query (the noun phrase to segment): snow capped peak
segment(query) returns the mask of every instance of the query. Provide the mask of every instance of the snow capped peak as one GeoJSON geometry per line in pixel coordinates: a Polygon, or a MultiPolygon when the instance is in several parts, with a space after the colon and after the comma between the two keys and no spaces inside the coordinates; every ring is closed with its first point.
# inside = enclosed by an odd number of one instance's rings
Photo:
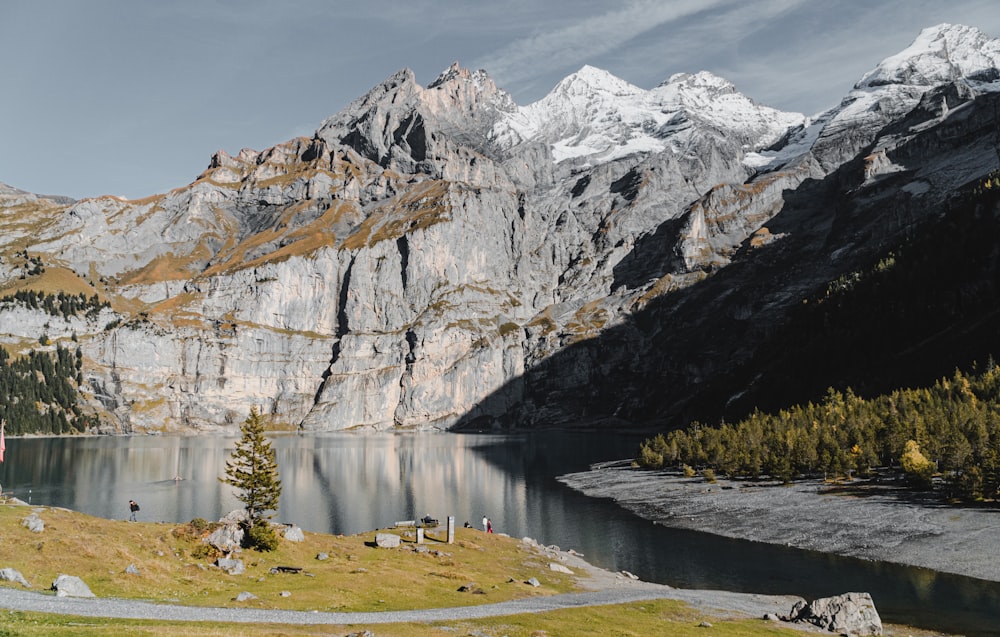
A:
{"type": "Polygon", "coordinates": [[[601,163],[634,154],[669,150],[684,153],[692,137],[705,134],[723,137],[751,149],[763,148],[778,140],[792,127],[802,124],[805,117],[759,106],[738,91],[730,82],[705,71],[694,74],[676,74],[652,90],[644,90],[601,69],[586,66],[564,79],[544,98],[507,115],[496,124],[491,137],[499,146],[509,148],[528,141],[543,141],[549,144],[556,161],[585,157],[589,162],[601,163]]]}
{"type": "Polygon", "coordinates": [[[1000,63],[1000,40],[991,38],[976,28],[962,25],[941,24],[923,30],[909,47],[897,54],[884,59],[877,67],[863,76],[855,87],[856,89],[871,88],[893,84],[919,86],[933,86],[963,78],[975,81],[994,81],[998,75],[996,71],[1000,63]]]}
{"type": "Polygon", "coordinates": [[[641,89],[604,70],[586,64],[578,71],[568,76],[558,83],[551,94],[586,96],[594,93],[616,96],[634,95],[643,92],[641,89]]]}

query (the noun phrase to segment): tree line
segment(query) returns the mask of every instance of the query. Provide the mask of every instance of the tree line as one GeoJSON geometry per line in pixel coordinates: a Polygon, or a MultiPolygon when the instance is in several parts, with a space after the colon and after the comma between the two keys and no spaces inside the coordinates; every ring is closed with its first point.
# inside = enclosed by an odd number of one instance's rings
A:
{"type": "Polygon", "coordinates": [[[0,418],[6,419],[6,432],[11,435],[35,433],[50,434],[61,434],[81,432],[98,424],[96,416],[85,414],[80,407],[77,388],[82,384],[82,353],[78,346],[75,352],[58,345],[54,353],[31,350],[26,356],[14,358],[4,349],[0,347],[0,418]]]}
{"type": "Polygon", "coordinates": [[[800,477],[842,477],[869,476],[881,469],[896,469],[915,487],[930,488],[938,477],[946,496],[970,500],[995,499],[1000,493],[1000,369],[991,360],[983,372],[969,375],[958,371],[926,388],[897,390],[871,399],[860,398],[849,389],[843,392],[830,389],[822,402],[799,405],[773,413],[755,412],[739,422],[709,426],[696,422],[681,430],[658,435],[641,443],[637,463],[648,468],[708,469],[732,477],[758,478],[765,475],[785,482],[800,477]]]}
{"type": "Polygon", "coordinates": [[[83,313],[88,316],[95,316],[102,308],[110,307],[110,303],[100,300],[95,293],[89,298],[82,292],[76,295],[66,293],[61,291],[56,294],[45,293],[32,290],[21,290],[11,295],[0,297],[0,304],[19,304],[32,309],[40,309],[53,316],[61,316],[65,318],[83,313]]]}

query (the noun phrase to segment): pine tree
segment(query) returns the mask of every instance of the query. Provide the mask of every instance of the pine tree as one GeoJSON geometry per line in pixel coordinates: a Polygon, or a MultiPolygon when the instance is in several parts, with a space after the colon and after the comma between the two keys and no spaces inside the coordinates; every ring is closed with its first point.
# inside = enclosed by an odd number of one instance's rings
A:
{"type": "Polygon", "coordinates": [[[278,510],[281,487],[275,453],[270,442],[264,437],[264,419],[255,405],[240,428],[242,436],[226,466],[225,476],[219,480],[238,489],[237,498],[244,503],[249,519],[245,535],[247,547],[271,550],[277,546],[277,540],[266,521],[274,515],[266,512],[278,510]]]}

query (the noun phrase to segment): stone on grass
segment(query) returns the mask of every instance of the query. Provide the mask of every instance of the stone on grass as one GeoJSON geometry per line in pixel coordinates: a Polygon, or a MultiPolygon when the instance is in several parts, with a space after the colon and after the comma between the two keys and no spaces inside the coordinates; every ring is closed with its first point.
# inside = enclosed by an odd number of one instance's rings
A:
{"type": "Polygon", "coordinates": [[[869,593],[859,592],[850,592],[841,595],[818,599],[809,604],[803,601],[796,603],[789,614],[788,621],[808,623],[831,632],[862,636],[883,635],[883,628],[880,618],[869,593]]]}
{"type": "Polygon", "coordinates": [[[239,593],[235,599],[235,601],[240,602],[248,601],[249,600],[258,599],[257,596],[247,591],[242,591],[244,592],[239,593]]]}
{"type": "Polygon", "coordinates": [[[303,531],[298,525],[292,525],[287,527],[284,533],[284,539],[293,542],[304,542],[305,539],[303,531]]]}
{"type": "Polygon", "coordinates": [[[134,564],[130,564],[125,568],[125,573],[131,575],[139,575],[140,573],[138,568],[134,564]]]}
{"type": "Polygon", "coordinates": [[[281,591],[280,594],[280,596],[284,598],[291,597],[291,595],[292,595],[290,591],[281,591]]]}
{"type": "Polygon", "coordinates": [[[549,569],[552,571],[567,574],[573,574],[573,571],[567,567],[557,563],[549,563],[549,569]]]}
{"type": "Polygon", "coordinates": [[[375,540],[376,546],[383,548],[396,548],[400,546],[401,540],[400,536],[388,533],[378,533],[375,540]]]}
{"type": "Polygon", "coordinates": [[[533,577],[528,580],[525,583],[534,587],[540,587],[541,585],[538,579],[534,577],[533,577]]]}
{"type": "Polygon", "coordinates": [[[222,570],[231,575],[242,575],[245,571],[244,562],[240,559],[226,558],[218,558],[215,564],[222,570]]]}
{"type": "Polygon", "coordinates": [[[79,577],[70,575],[60,574],[52,583],[51,589],[56,591],[56,597],[82,597],[91,598],[95,597],[87,585],[79,577]]]}
{"type": "Polygon", "coordinates": [[[321,552],[316,555],[316,560],[323,561],[327,560],[329,559],[329,555],[325,552],[321,552]]]}
{"type": "Polygon", "coordinates": [[[29,531],[37,533],[44,531],[45,525],[37,513],[33,512],[22,520],[22,526],[26,527],[29,531]]]}
{"type": "Polygon", "coordinates": [[[228,524],[218,528],[203,540],[206,543],[225,553],[229,553],[242,546],[244,531],[238,524],[228,524]]]}
{"type": "Polygon", "coordinates": [[[0,581],[9,581],[18,583],[27,588],[31,588],[30,584],[29,584],[20,572],[12,568],[4,568],[0,570],[0,581]]]}

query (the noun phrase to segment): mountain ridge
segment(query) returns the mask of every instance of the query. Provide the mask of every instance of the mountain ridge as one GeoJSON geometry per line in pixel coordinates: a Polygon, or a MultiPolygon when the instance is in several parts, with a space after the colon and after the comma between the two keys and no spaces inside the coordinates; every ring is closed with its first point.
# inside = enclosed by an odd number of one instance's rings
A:
{"type": "MultiPolygon", "coordinates": [[[[841,104],[812,119],[759,106],[724,80],[708,73],[676,74],[648,91],[586,66],[537,102],[520,107],[484,73],[452,65],[425,88],[404,68],[323,122],[314,135],[233,156],[219,151],[195,183],[132,203],[107,196],[64,205],[23,196],[3,200],[0,282],[5,288],[56,285],[55,276],[70,276],[111,301],[118,323],[59,322],[8,307],[4,345],[22,352],[43,333],[56,341],[78,336],[84,356],[83,394],[114,430],[232,428],[255,403],[283,426],[302,429],[545,425],[607,418],[637,425],[657,422],[637,393],[662,369],[681,371],[671,382],[695,391],[710,377],[725,378],[717,363],[699,364],[693,344],[720,327],[683,308],[705,288],[725,301],[697,300],[700,310],[734,317],[748,342],[728,344],[734,364],[749,360],[790,304],[813,293],[823,278],[785,275],[763,304],[745,300],[753,282],[720,274],[784,252],[797,254],[817,231],[799,220],[795,192],[821,184],[842,228],[857,222],[837,206],[863,206],[861,195],[885,198],[905,225],[936,214],[939,204],[971,179],[996,169],[997,155],[989,137],[971,138],[991,116],[984,109],[1000,83],[987,80],[997,61],[970,48],[992,51],[997,42],[970,28],[942,24],[919,35],[910,57],[893,56],[862,79],[841,104]],[[975,75],[913,85],[941,74],[899,74],[906,60],[953,40],[943,63],[975,75]],[[639,353],[663,339],[677,341],[656,361],[642,361],[639,353]],[[45,260],[47,274],[29,278],[20,253],[45,260]],[[941,134],[965,140],[959,149],[941,146],[941,134]],[[675,334],[669,317],[686,312],[675,334]],[[605,397],[576,401],[581,392],[605,397]],[[918,149],[939,148],[933,158],[918,149]]],[[[816,245],[832,257],[819,271],[832,280],[884,246],[844,232],[842,246],[816,245]]],[[[829,228],[829,213],[805,207],[804,217],[829,228]]],[[[886,244],[900,231],[877,229],[886,244]]],[[[680,414],[690,398],[674,396],[680,414]]]]}

